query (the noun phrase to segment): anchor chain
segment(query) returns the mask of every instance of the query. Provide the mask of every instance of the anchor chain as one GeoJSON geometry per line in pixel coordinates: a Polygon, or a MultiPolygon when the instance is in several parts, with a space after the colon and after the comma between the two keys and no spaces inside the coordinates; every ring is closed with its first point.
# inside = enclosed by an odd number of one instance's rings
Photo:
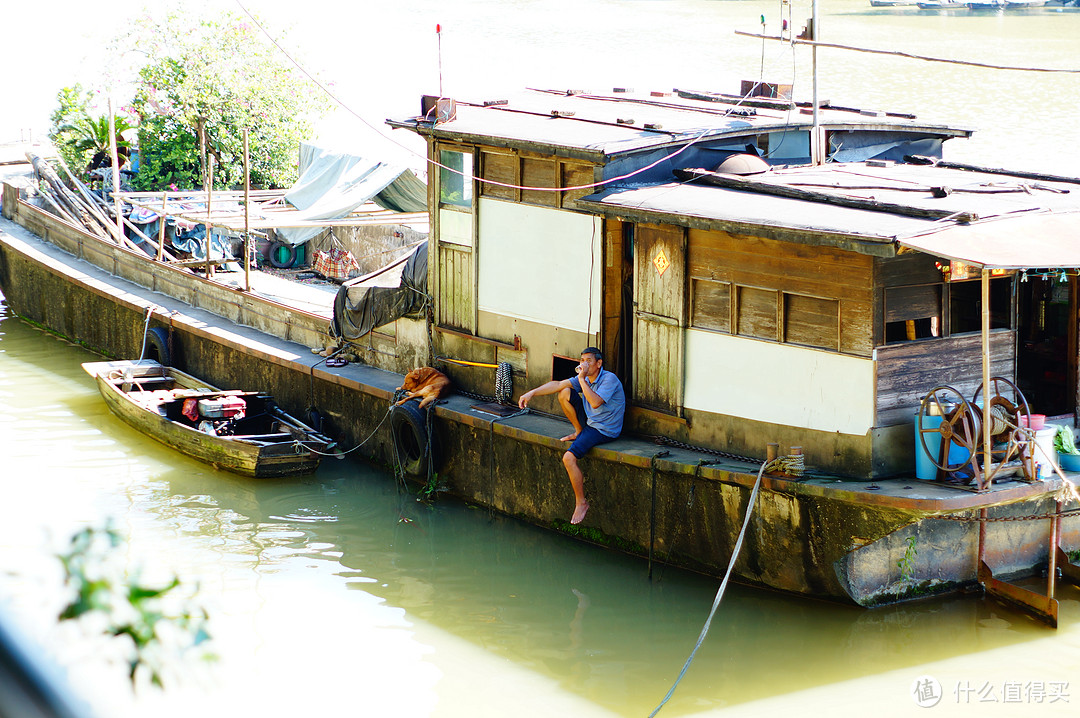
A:
{"type": "Polygon", "coordinates": [[[644,437],[656,444],[670,446],[676,448],[703,453],[753,464],[761,464],[760,459],[755,459],[732,453],[693,445],[665,437],[645,435],[644,437]]]}
{"type": "Polygon", "coordinates": [[[1061,518],[1080,515],[1080,508],[1065,511],[1019,516],[997,517],[988,517],[984,519],[977,516],[967,516],[951,515],[931,516],[925,517],[931,519],[944,520],[962,522],[1010,522],[1051,519],[1056,517],[1061,518]]]}

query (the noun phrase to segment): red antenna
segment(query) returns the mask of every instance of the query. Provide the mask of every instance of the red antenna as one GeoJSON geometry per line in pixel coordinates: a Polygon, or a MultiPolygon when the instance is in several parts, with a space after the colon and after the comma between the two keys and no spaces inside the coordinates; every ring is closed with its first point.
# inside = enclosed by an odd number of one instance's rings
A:
{"type": "Polygon", "coordinates": [[[437,42],[438,46],[438,63],[439,85],[439,94],[441,98],[443,95],[442,71],[441,52],[441,24],[436,23],[437,42]]]}

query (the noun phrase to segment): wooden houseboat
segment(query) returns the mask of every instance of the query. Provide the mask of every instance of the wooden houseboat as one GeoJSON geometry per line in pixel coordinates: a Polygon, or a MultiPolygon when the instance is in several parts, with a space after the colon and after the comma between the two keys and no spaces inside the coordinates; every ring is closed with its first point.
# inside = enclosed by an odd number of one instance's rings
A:
{"type": "MultiPolygon", "coordinates": [[[[131,355],[147,316],[170,336],[182,367],[219,384],[266,386],[292,412],[316,407],[340,445],[364,442],[364,455],[384,462],[396,460],[395,434],[380,423],[403,374],[419,364],[431,364],[451,375],[457,392],[435,406],[427,440],[439,447],[437,478],[443,488],[472,502],[575,536],[718,576],[730,560],[747,510],[754,520],[734,574],[746,583],[868,606],[980,584],[1056,620],[1052,578],[1046,595],[1023,594],[994,575],[1077,574],[1064,552],[1080,550],[1080,523],[1072,481],[1057,471],[1035,475],[1030,459],[1009,477],[998,471],[985,435],[960,436],[980,405],[975,394],[982,384],[986,411],[1007,400],[1010,423],[1035,412],[1060,416],[1076,409],[1076,275],[1080,254],[1070,243],[1080,229],[1078,180],[948,164],[942,144],[972,131],[903,114],[792,102],[783,88],[750,83],[740,96],[700,92],[596,94],[530,91],[512,99],[458,100],[424,97],[418,116],[388,121],[428,140],[430,234],[426,252],[427,284],[420,310],[375,325],[335,317],[334,326],[367,328],[340,336],[363,361],[331,369],[309,352],[330,327],[330,302],[320,312],[290,310],[285,292],[270,299],[175,269],[69,227],[5,186],[4,215],[109,273],[87,279],[80,265],[0,231],[0,284],[14,312],[108,352],[131,355]],[[562,421],[540,414],[501,417],[474,397],[490,395],[495,365],[511,367],[513,397],[547,380],[570,377],[585,346],[599,346],[628,390],[625,435],[583,458],[592,506],[582,527],[569,526],[562,421]],[[941,467],[925,480],[917,474],[916,421],[941,386],[951,387],[963,411],[940,418],[941,467]],[[749,499],[769,444],[801,448],[808,470],[804,477],[766,474],[756,504],[749,499]],[[951,466],[951,442],[966,438],[970,457],[982,446],[989,459],[951,466]],[[156,290],[221,316],[192,318],[181,304],[163,311],[156,290]],[[1016,384],[1030,400],[1022,412],[1016,384]]],[[[341,314],[373,284],[387,283],[388,272],[341,287],[334,311],[341,314]]],[[[553,398],[541,396],[531,406],[560,415],[553,398]]]]}
{"type": "MultiPolygon", "coordinates": [[[[868,481],[890,477],[942,478],[988,491],[1008,457],[995,464],[990,431],[945,439],[968,447],[966,469],[942,455],[931,457],[933,475],[916,477],[916,460],[926,444],[920,416],[946,392],[976,415],[982,405],[1008,404],[1013,426],[1031,413],[1065,415],[1070,426],[1077,406],[1077,268],[1080,264],[1080,179],[947,163],[942,158],[942,143],[968,132],[889,113],[825,107],[812,124],[808,109],[786,100],[685,93],[639,96],[617,91],[606,95],[530,92],[510,100],[467,102],[425,97],[421,116],[389,123],[426,137],[435,178],[431,189],[433,339],[436,356],[469,356],[487,344],[520,353],[530,383],[567,377],[580,347],[600,345],[629,390],[628,431],[761,460],[769,442],[800,447],[808,466],[834,476],[868,481]]],[[[1055,517],[1042,552],[1054,566],[1061,529],[1055,517]]],[[[446,365],[457,384],[477,384],[469,366],[446,365]]],[[[1021,479],[1032,482],[1037,472],[1031,447],[1021,479]]],[[[1051,457],[1045,457],[1063,480],[1067,503],[1078,497],[1051,457]]],[[[1073,549],[1079,537],[1074,519],[1067,534],[1073,549]]],[[[976,565],[985,567],[981,535],[976,565]]],[[[1021,444],[1030,434],[1009,435],[1021,444]]]]}
{"type": "MultiPolygon", "coordinates": [[[[526,351],[529,381],[567,376],[577,349],[600,345],[630,391],[629,429],[754,457],[763,456],[766,441],[803,447],[807,464],[829,473],[866,479],[904,474],[913,470],[913,419],[922,397],[935,385],[953,385],[970,397],[982,379],[980,266],[992,267],[991,374],[1016,380],[1041,414],[1061,415],[1076,407],[1075,275],[1059,282],[1062,270],[1080,264],[1078,251],[1036,261],[1030,244],[1049,227],[1056,247],[1077,221],[1076,180],[987,172],[941,162],[943,141],[969,132],[893,114],[826,107],[815,139],[810,117],[791,102],[679,93],[672,97],[531,93],[511,102],[455,102],[452,119],[432,121],[433,115],[397,122],[429,139],[433,167],[431,277],[435,316],[435,355],[470,355],[469,345],[490,344],[526,351]],[[984,237],[1016,222],[1027,242],[1001,242],[1008,261],[979,251],[984,237]],[[1014,269],[1039,266],[1020,283],[1014,269]],[[952,248],[963,240],[971,251],[952,248]]],[[[451,366],[456,384],[475,385],[475,371],[451,366]]]]}

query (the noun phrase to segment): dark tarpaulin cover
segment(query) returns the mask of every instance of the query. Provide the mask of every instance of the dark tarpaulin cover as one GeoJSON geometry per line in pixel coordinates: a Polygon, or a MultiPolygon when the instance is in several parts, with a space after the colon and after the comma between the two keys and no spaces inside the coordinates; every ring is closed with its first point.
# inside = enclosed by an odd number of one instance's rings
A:
{"type": "Polygon", "coordinates": [[[333,335],[349,341],[357,339],[374,329],[400,317],[419,313],[424,308],[426,297],[427,263],[427,241],[417,245],[413,251],[373,273],[347,281],[340,288],[335,298],[332,327],[333,335]]]}

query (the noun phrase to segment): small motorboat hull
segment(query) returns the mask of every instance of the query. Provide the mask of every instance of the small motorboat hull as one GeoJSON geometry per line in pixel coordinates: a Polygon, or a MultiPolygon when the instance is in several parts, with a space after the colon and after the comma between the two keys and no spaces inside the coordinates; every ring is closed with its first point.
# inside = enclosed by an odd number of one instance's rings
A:
{"type": "Polygon", "coordinates": [[[187,455],[231,472],[256,478],[282,477],[310,473],[316,469],[322,457],[333,452],[334,442],[280,409],[271,396],[261,393],[219,389],[174,368],[145,360],[83,363],[83,367],[96,381],[100,393],[113,413],[139,431],[187,455]]]}

